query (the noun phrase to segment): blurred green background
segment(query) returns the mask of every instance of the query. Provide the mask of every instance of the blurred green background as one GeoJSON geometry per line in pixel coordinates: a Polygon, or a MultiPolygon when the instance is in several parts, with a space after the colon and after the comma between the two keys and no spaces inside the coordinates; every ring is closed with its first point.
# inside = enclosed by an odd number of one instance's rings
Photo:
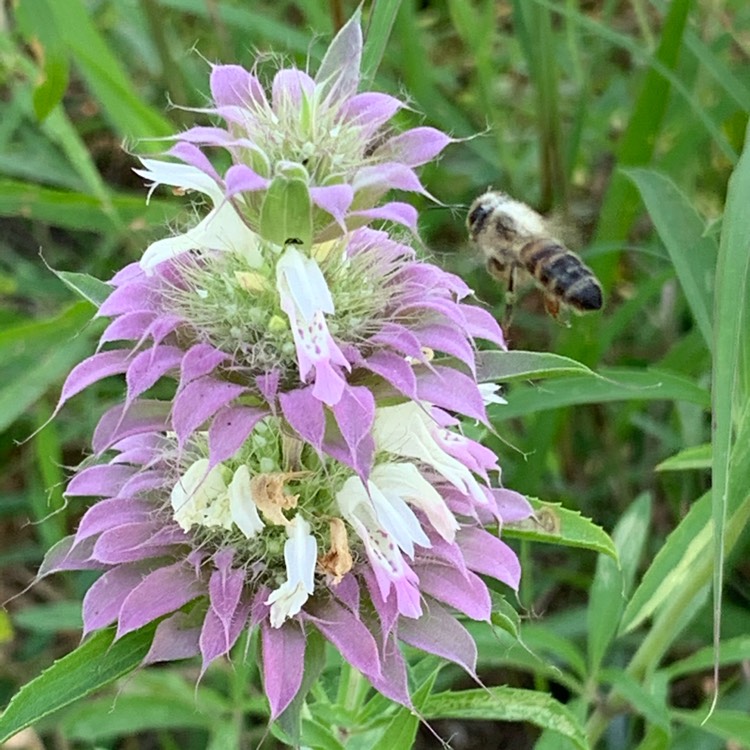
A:
{"type": "MultiPolygon", "coordinates": [[[[509,192],[552,218],[561,235],[594,269],[605,287],[605,311],[563,325],[545,315],[541,295],[531,290],[519,303],[509,338],[512,349],[548,351],[577,360],[605,375],[604,381],[582,373],[544,381],[519,380],[504,389],[510,405],[493,410],[495,433],[478,434],[501,455],[504,485],[582,513],[610,532],[626,512],[642,531],[618,543],[629,552],[623,588],[633,587],[689,508],[711,485],[711,394],[712,352],[731,351],[747,364],[747,329],[717,332],[711,288],[729,176],[739,160],[750,110],[750,5],[744,0],[562,0],[377,2],[377,11],[394,24],[371,87],[406,98],[411,107],[397,117],[399,128],[430,123],[461,140],[421,174],[439,204],[419,199],[421,234],[428,256],[466,279],[481,300],[502,318],[503,293],[466,239],[465,207],[489,186],[509,192]]],[[[163,150],[157,139],[206,118],[190,111],[207,103],[209,62],[237,62],[269,78],[278,60],[314,70],[333,32],[357,8],[352,1],[248,2],[241,0],[17,0],[0,8],[0,456],[2,600],[10,600],[0,618],[0,699],[4,705],[17,688],[78,643],[80,598],[92,579],[84,575],[49,578],[25,593],[47,548],[73,529],[83,507],[65,505],[62,495],[66,471],[84,456],[98,416],[121,395],[123,385],[114,378],[79,395],[48,425],[62,380],[73,364],[92,352],[99,327],[92,310],[52,273],[50,267],[105,278],[141,254],[149,241],[190,218],[190,202],[159,189],[148,206],[133,154],[163,150]]],[[[729,723],[698,728],[713,690],[710,656],[652,682],[656,669],[711,644],[713,607],[703,578],[686,615],[644,665],[624,679],[600,670],[625,668],[646,636],[641,628],[614,641],[614,628],[592,656],[592,621],[611,604],[596,595],[597,557],[592,551],[517,542],[526,569],[518,608],[530,621],[524,639],[542,660],[525,660],[497,635],[479,631],[481,675],[486,682],[548,691],[584,716],[614,684],[631,706],[603,735],[601,747],[749,748],[750,723],[740,721],[750,702],[748,679],[737,664],[750,656],[748,536],[736,534],[726,570],[722,633],[734,650],[721,673],[720,702],[729,723]],[[542,668],[544,659],[572,676],[569,681],[542,668]]],[[[129,685],[145,704],[121,702],[108,719],[114,693],[55,715],[38,729],[53,747],[194,748],[223,745],[210,716],[194,718],[192,666],[184,671],[139,674],[129,685]],[[176,706],[164,706],[162,724],[145,710],[168,686],[176,706]]],[[[456,748],[533,746],[540,733],[529,726],[453,720],[431,722],[456,748]]],[[[730,467],[730,441],[742,442],[748,383],[741,377],[730,390],[734,431],[718,460],[730,467]]],[[[737,508],[750,483],[736,452],[728,483],[737,508]]],[[[218,667],[203,685],[222,713],[225,676],[218,667]]],[[[642,599],[654,602],[656,583],[643,578],[642,599]]],[[[437,747],[435,738],[422,728],[417,747],[437,747]]],[[[544,734],[537,747],[567,748],[544,734]]],[[[448,671],[443,684],[472,687],[448,671]]],[[[750,215],[750,190],[738,199],[750,215]]],[[[746,278],[747,266],[724,271],[746,278]]],[[[660,566],[662,579],[678,557],[660,566]]],[[[707,514],[691,528],[706,530],[707,514]]]]}

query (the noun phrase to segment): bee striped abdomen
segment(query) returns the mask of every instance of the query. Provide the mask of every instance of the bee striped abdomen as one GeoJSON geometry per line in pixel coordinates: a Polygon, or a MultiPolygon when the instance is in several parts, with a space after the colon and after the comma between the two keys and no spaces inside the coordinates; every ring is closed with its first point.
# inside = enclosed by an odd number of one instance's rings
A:
{"type": "Polygon", "coordinates": [[[588,311],[602,309],[602,291],[598,281],[591,270],[586,266],[578,256],[560,244],[552,240],[543,238],[526,244],[519,253],[521,262],[526,269],[549,294],[557,298],[562,302],[581,311],[588,311]]]}

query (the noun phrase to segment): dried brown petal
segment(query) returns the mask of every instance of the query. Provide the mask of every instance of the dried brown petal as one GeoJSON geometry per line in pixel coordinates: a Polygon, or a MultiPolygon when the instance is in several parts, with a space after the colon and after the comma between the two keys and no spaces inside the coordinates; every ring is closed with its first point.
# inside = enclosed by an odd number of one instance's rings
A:
{"type": "Polygon", "coordinates": [[[288,473],[277,472],[273,473],[262,473],[255,476],[251,479],[251,491],[254,502],[266,520],[275,525],[288,525],[290,521],[284,515],[282,511],[296,507],[299,495],[292,495],[284,492],[284,485],[289,479],[298,477],[306,472],[292,472],[288,473]]]}
{"type": "Polygon", "coordinates": [[[334,585],[338,583],[350,571],[353,565],[353,560],[348,543],[348,537],[345,525],[341,518],[331,518],[330,523],[330,531],[331,545],[329,551],[318,558],[318,565],[324,572],[332,576],[334,585]]]}

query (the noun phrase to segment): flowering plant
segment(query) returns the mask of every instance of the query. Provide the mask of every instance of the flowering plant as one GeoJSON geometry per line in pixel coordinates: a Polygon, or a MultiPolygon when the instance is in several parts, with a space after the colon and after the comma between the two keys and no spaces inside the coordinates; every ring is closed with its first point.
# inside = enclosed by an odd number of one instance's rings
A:
{"type": "Polygon", "coordinates": [[[390,189],[425,192],[413,168],[437,156],[452,139],[426,126],[393,135],[386,124],[403,103],[382,93],[357,93],[362,40],[357,16],[335,37],[314,79],[297,68],[278,71],[269,97],[254,74],[236,65],[212,67],[210,114],[224,119],[226,127],[194,127],[178,135],[167,154],[180,162],[144,158],[140,174],[153,183],[208,195],[214,208],[186,232],[154,242],[139,261],[117,273],[98,315],[111,319],[96,353],[71,371],[58,406],[100,378],[123,373],[128,387],[124,401],[103,414],[92,439],[93,455],[72,477],[66,494],[99,498],[83,516],[76,534],[60,542],[47,556],[40,574],[79,568],[103,571],[83,600],[84,633],[115,625],[118,638],[158,620],[146,663],[200,656],[203,668],[230,651],[244,630],[259,630],[264,687],[274,719],[288,707],[303,685],[306,641],[317,630],[384,696],[411,707],[401,642],[454,661],[475,677],[476,647],[453,610],[475,620],[490,620],[491,600],[483,575],[517,588],[521,570],[515,552],[484,525],[521,520],[532,512],[523,496],[490,483],[501,472],[494,453],[463,434],[458,415],[486,422],[485,401],[498,398],[476,382],[475,344],[481,338],[504,348],[503,334],[490,314],[467,300],[471,291],[459,278],[419,259],[410,244],[417,213],[405,203],[380,201],[390,189]],[[218,146],[232,161],[222,175],[204,152],[218,146]],[[403,227],[394,235],[368,225],[377,219],[403,227]]]}

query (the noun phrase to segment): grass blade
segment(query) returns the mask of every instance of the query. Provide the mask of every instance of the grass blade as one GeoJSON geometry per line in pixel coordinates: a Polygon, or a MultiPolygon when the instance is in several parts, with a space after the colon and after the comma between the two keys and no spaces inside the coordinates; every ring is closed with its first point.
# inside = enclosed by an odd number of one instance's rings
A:
{"type": "MultiPolygon", "coordinates": [[[[715,528],[714,563],[714,645],[718,653],[721,619],[721,602],[725,545],[725,530],[727,515],[735,510],[730,504],[730,490],[732,485],[742,487],[747,483],[747,474],[738,474],[740,461],[736,460],[732,446],[733,430],[740,408],[744,409],[744,423],[738,426],[738,441],[734,448],[736,452],[738,445],[744,452],[750,439],[750,416],[746,408],[748,393],[744,391],[744,364],[740,359],[743,337],[747,335],[742,325],[747,312],[748,277],[750,273],[750,217],[746,208],[750,203],[750,126],[746,134],[745,149],[729,183],[717,265],[714,319],[714,365],[712,399],[713,404],[712,467],[712,516],[715,528]],[[733,464],[730,476],[730,460],[733,464]]],[[[740,502],[745,494],[740,491],[736,500],[740,502]]]]}
{"type": "Polygon", "coordinates": [[[374,0],[367,25],[362,56],[362,81],[365,86],[371,83],[381,62],[397,16],[401,0],[374,0]]]}
{"type": "Polygon", "coordinates": [[[705,223],[692,206],[689,200],[670,179],[655,172],[643,169],[633,169],[623,171],[635,184],[669,254],[686,298],[697,324],[710,349],[712,342],[711,322],[713,301],[712,287],[718,248],[713,238],[705,235],[705,223]]]}

